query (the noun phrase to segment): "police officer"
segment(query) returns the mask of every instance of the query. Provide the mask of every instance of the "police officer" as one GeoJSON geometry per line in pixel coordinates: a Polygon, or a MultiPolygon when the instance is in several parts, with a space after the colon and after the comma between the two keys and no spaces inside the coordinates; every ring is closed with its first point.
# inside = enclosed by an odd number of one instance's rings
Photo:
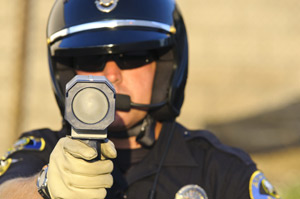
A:
{"type": "Polygon", "coordinates": [[[106,77],[114,86],[119,97],[115,120],[109,128],[108,136],[110,141],[101,145],[101,158],[95,160],[98,154],[95,150],[83,142],[69,138],[70,125],[64,120],[62,131],[54,132],[48,129],[41,129],[25,133],[1,159],[0,174],[0,193],[1,199],[21,198],[26,199],[38,198],[91,199],[99,198],[162,199],[171,198],[250,199],[280,198],[272,186],[248,155],[242,151],[221,144],[214,135],[207,131],[190,131],[174,121],[179,114],[183,101],[188,65],[188,43],[184,22],[176,4],[173,0],[56,0],[49,18],[47,34],[49,64],[54,91],[58,105],[63,116],[65,107],[64,96],[66,83],[76,75],[101,75],[106,77]]]}

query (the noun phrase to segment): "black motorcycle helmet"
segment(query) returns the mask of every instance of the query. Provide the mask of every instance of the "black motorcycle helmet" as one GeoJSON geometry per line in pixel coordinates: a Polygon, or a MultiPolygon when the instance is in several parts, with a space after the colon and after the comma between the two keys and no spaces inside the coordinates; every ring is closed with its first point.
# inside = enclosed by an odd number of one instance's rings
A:
{"type": "Polygon", "coordinates": [[[129,52],[144,51],[150,52],[156,54],[157,68],[154,81],[151,103],[155,104],[167,101],[164,105],[149,111],[149,114],[155,119],[159,121],[173,120],[179,115],[184,97],[184,90],[187,78],[188,60],[188,47],[187,36],[183,20],[176,4],[173,0],[82,0],[56,0],[49,17],[47,32],[48,54],[51,78],[56,99],[63,116],[64,113],[64,95],[66,83],[75,75],[73,63],[74,59],[81,56],[94,56],[108,54],[116,54],[129,52]]]}

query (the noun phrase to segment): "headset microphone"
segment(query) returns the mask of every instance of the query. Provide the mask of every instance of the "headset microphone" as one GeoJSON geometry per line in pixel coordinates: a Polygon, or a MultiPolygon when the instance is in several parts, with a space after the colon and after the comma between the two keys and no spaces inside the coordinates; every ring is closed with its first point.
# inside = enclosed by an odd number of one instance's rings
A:
{"type": "Polygon", "coordinates": [[[126,112],[130,111],[131,108],[146,110],[149,110],[158,108],[166,104],[167,102],[166,100],[159,103],[153,104],[141,104],[132,102],[129,95],[120,94],[116,94],[116,109],[122,111],[126,111],[126,112]]]}

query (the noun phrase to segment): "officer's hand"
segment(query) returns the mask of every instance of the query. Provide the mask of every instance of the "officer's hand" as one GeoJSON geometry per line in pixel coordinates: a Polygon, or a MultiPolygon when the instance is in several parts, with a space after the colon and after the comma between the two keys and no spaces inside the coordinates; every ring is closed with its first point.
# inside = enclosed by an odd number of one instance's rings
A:
{"type": "Polygon", "coordinates": [[[113,183],[113,179],[111,173],[113,169],[113,165],[112,161],[106,158],[115,158],[117,154],[114,145],[111,141],[101,144],[101,160],[87,162],[87,160],[91,160],[97,157],[97,151],[81,141],[66,137],[61,139],[60,139],[52,153],[51,153],[48,171],[48,188],[52,199],[100,199],[105,198],[106,194],[106,188],[110,188],[113,183]]]}

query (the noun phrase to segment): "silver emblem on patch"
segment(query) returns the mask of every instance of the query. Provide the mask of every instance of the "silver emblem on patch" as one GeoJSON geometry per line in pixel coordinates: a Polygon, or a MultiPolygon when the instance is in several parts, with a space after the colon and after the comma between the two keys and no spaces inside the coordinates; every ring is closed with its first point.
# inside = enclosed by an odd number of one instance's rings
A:
{"type": "Polygon", "coordinates": [[[96,0],[95,3],[98,9],[102,12],[104,12],[108,13],[112,11],[117,6],[118,0],[96,0]]]}
{"type": "Polygon", "coordinates": [[[175,198],[176,199],[208,199],[208,198],[204,189],[197,185],[190,184],[192,185],[187,185],[183,187],[176,193],[175,198]]]}

